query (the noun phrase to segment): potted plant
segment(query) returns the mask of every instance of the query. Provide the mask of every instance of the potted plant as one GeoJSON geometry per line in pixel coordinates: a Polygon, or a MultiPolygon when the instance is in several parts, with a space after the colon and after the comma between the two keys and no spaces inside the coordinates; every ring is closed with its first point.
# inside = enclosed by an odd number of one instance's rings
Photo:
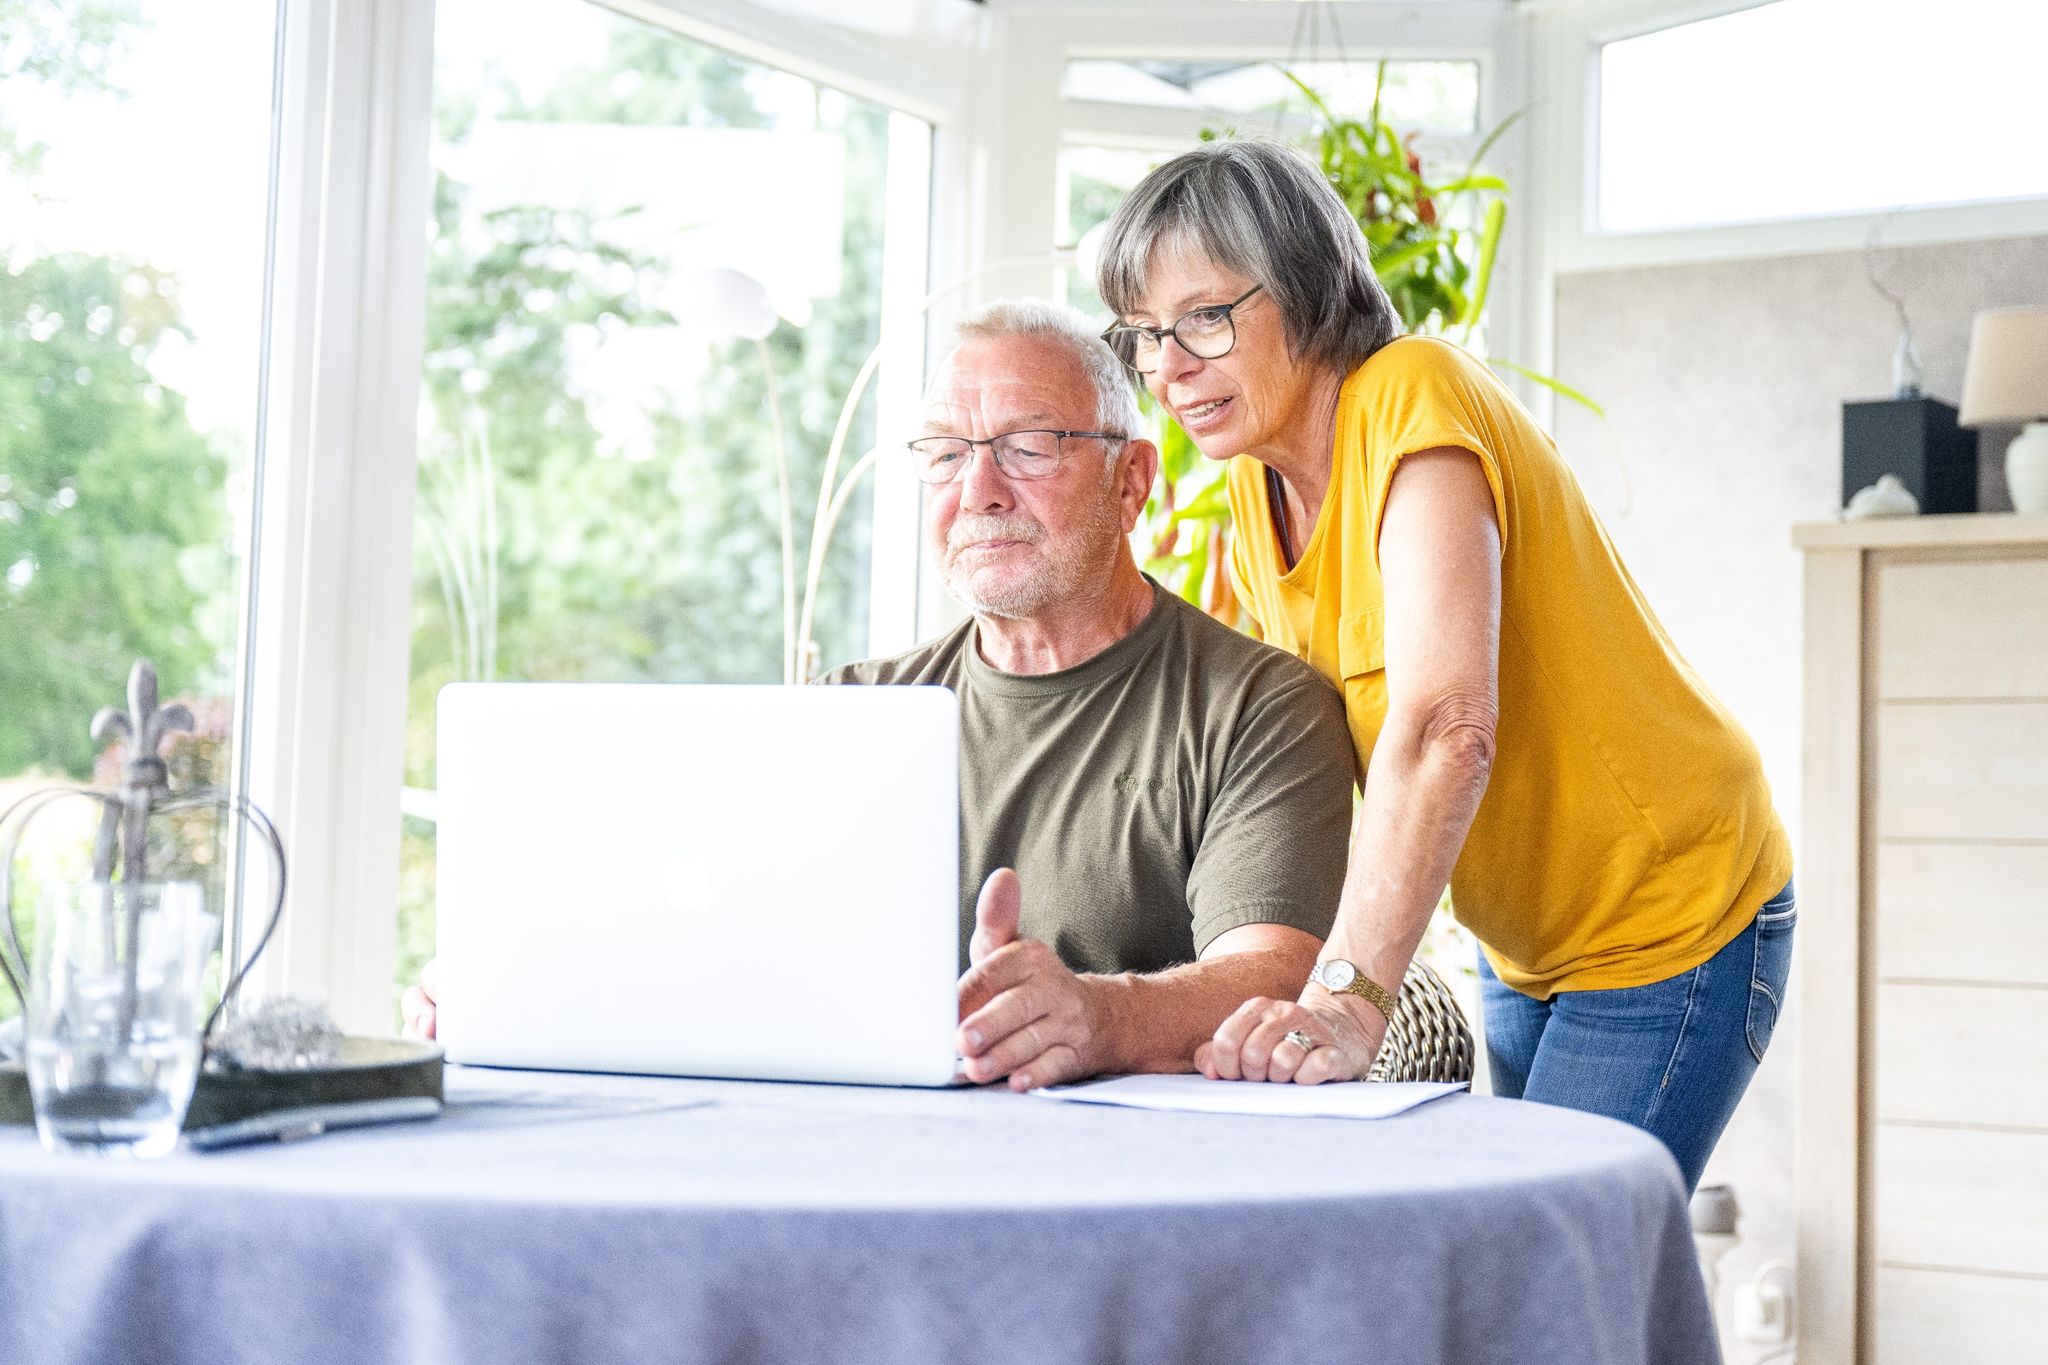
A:
{"type": "MultiPolygon", "coordinates": [[[[1507,212],[1509,188],[1503,177],[1481,171],[1485,156],[1520,115],[1518,111],[1488,133],[1461,174],[1435,181],[1416,147],[1417,133],[1402,134],[1380,116],[1387,63],[1379,63],[1370,113],[1362,120],[1342,117],[1320,93],[1284,69],[1283,73],[1308,102],[1315,120],[1302,145],[1361,226],[1374,267],[1407,331],[1447,337],[1467,345],[1483,317],[1507,212]]],[[[1162,412],[1160,419],[1161,475],[1138,532],[1148,571],[1182,596],[1232,625],[1245,625],[1228,573],[1230,522],[1221,463],[1203,459],[1178,424],[1162,412]]],[[[1599,406],[1573,388],[1511,361],[1487,356],[1487,363],[1519,374],[1599,413],[1599,406]]],[[[1203,130],[1203,141],[1230,136],[1229,131],[1203,130]]]]}

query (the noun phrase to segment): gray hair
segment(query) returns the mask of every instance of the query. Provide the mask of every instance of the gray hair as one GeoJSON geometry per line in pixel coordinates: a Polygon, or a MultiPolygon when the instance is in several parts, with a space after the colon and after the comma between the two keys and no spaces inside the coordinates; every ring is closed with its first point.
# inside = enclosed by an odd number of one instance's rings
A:
{"type": "Polygon", "coordinates": [[[990,303],[967,314],[953,328],[954,345],[977,339],[1020,337],[1048,340],[1065,347],[1080,364],[1096,395],[1096,430],[1132,439],[1145,435],[1136,396],[1127,370],[1079,310],[1043,299],[1005,299],[990,303]]]}
{"type": "Polygon", "coordinates": [[[1205,143],[1151,171],[1120,204],[1109,224],[1098,267],[1099,295],[1120,318],[1138,309],[1153,252],[1162,245],[1190,249],[1261,284],[1282,312],[1291,355],[1347,373],[1402,332],[1401,320],[1371,266],[1369,249],[1358,224],[1334,190],[1302,153],[1275,141],[1254,139],[1205,143]]]}

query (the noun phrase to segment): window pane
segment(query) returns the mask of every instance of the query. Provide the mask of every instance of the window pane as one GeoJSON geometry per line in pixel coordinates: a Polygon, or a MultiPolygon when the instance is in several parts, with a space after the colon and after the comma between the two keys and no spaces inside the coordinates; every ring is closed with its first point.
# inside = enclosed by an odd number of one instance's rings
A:
{"type": "MultiPolygon", "coordinates": [[[[1148,172],[1171,157],[1172,152],[1096,147],[1071,147],[1060,152],[1057,189],[1065,243],[1078,243],[1092,230],[1106,223],[1122,200],[1148,172]]],[[[1066,301],[1106,326],[1111,320],[1090,276],[1076,267],[1062,270],[1062,284],[1066,301]]]]}
{"type": "Polygon", "coordinates": [[[1598,226],[1605,231],[1635,231],[1793,218],[1865,210],[2048,194],[2048,157],[2040,149],[2039,55],[2048,48],[2048,6],[1999,0],[1948,0],[1935,23],[1920,0],[1782,0],[1775,4],[1609,44],[1600,53],[1598,226]]]}
{"type": "MultiPolygon", "coordinates": [[[[1287,76],[1289,72],[1313,89],[1341,116],[1364,119],[1372,107],[1379,64],[1368,56],[1351,60],[1257,61],[1074,60],[1066,65],[1063,94],[1069,99],[1203,111],[1226,123],[1234,120],[1242,132],[1286,130],[1284,125],[1305,119],[1310,106],[1287,76]]],[[[1393,60],[1386,62],[1380,109],[1389,122],[1405,127],[1468,133],[1477,127],[1479,69],[1477,62],[1452,60],[1393,60]]]]}
{"type": "MultiPolygon", "coordinates": [[[[843,399],[879,335],[891,114],[885,109],[575,0],[443,0],[437,8],[434,169],[419,486],[399,975],[408,982],[433,946],[431,800],[435,693],[450,680],[777,681],[782,669],[783,587],[776,451],[781,436],[790,456],[800,577],[824,461],[843,399]]],[[[839,519],[816,608],[820,668],[866,653],[870,516],[864,483],[839,519]]],[[[858,411],[840,472],[875,443],[872,398],[858,411]]],[[[924,233],[922,214],[891,213],[891,229],[924,233]]]]}
{"type": "MultiPolygon", "coordinates": [[[[236,669],[236,607],[259,364],[275,18],[274,0],[78,4],[17,0],[0,10],[0,334],[0,711],[0,806],[48,781],[118,781],[117,757],[89,738],[96,709],[123,703],[130,663],[145,656],[158,665],[163,699],[187,702],[198,730],[166,748],[179,788],[228,780],[236,669]]],[[[16,905],[31,907],[42,883],[90,870],[92,811],[78,802],[38,824],[16,867],[16,905]]],[[[180,875],[218,877],[218,847],[202,840],[180,875]]],[[[0,1015],[14,1012],[12,994],[0,988],[0,1015]]]]}

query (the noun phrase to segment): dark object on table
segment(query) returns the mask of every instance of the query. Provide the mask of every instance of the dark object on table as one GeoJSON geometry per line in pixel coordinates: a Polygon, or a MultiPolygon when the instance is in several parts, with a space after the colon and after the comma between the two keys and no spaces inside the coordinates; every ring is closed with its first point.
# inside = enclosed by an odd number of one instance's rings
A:
{"type": "Polygon", "coordinates": [[[1966,513],[1977,511],[1977,435],[1959,426],[1957,409],[1938,399],[1922,397],[1843,403],[1842,506],[1858,490],[1875,483],[1882,474],[1894,474],[1915,497],[1923,514],[1966,513]]]}
{"type": "MultiPolygon", "coordinates": [[[[438,1105],[442,1098],[443,1053],[438,1046],[396,1039],[344,1037],[338,1059],[330,1065],[284,1070],[246,1070],[234,1068],[208,1068],[199,1075],[184,1125],[186,1134],[274,1113],[397,1099],[427,1099],[438,1105]]],[[[32,1125],[34,1116],[25,1070],[17,1063],[0,1063],[0,1124],[32,1125]]]]}

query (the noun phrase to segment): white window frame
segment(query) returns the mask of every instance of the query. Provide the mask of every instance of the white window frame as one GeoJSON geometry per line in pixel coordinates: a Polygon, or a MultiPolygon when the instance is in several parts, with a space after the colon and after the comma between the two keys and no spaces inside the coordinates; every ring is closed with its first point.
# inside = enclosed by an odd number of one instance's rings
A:
{"type": "Polygon", "coordinates": [[[1768,0],[1575,0],[1542,17],[1537,78],[1544,97],[1545,149],[1537,168],[1542,183],[1552,188],[1545,226],[1548,270],[1563,273],[1861,248],[1880,219],[1887,245],[1951,242],[2048,232],[2048,196],[1986,202],[1934,205],[1666,230],[1609,232],[1597,228],[1600,49],[1603,45],[1760,7],[1768,0]]]}
{"type": "Polygon", "coordinates": [[[283,12],[275,235],[263,461],[248,562],[244,689],[239,700],[249,793],[274,819],[286,842],[290,880],[285,915],[249,986],[326,999],[345,1031],[389,1032],[389,984],[395,948],[400,786],[409,638],[414,445],[423,327],[433,0],[286,0],[283,12]]]}
{"type": "MultiPolygon", "coordinates": [[[[251,981],[251,990],[324,998],[345,1031],[383,1033],[391,1030],[404,735],[411,636],[412,527],[424,321],[435,0],[283,0],[275,235],[263,466],[249,557],[240,723],[249,795],[276,819],[291,861],[285,918],[251,981]]],[[[912,46],[869,41],[743,0],[602,0],[609,8],[914,116],[934,126],[935,157],[962,162],[967,83],[909,55],[912,46]]],[[[885,479],[876,492],[876,589],[891,601],[877,609],[878,635],[908,634],[918,546],[900,528],[916,517],[916,483],[885,479]]],[[[899,319],[884,319],[886,354],[877,389],[885,421],[898,421],[922,382],[923,332],[899,319]]],[[[900,247],[885,261],[885,278],[962,269],[961,205],[934,202],[928,252],[900,247]]],[[[973,51],[982,21],[972,14],[937,39],[973,51]]]]}

